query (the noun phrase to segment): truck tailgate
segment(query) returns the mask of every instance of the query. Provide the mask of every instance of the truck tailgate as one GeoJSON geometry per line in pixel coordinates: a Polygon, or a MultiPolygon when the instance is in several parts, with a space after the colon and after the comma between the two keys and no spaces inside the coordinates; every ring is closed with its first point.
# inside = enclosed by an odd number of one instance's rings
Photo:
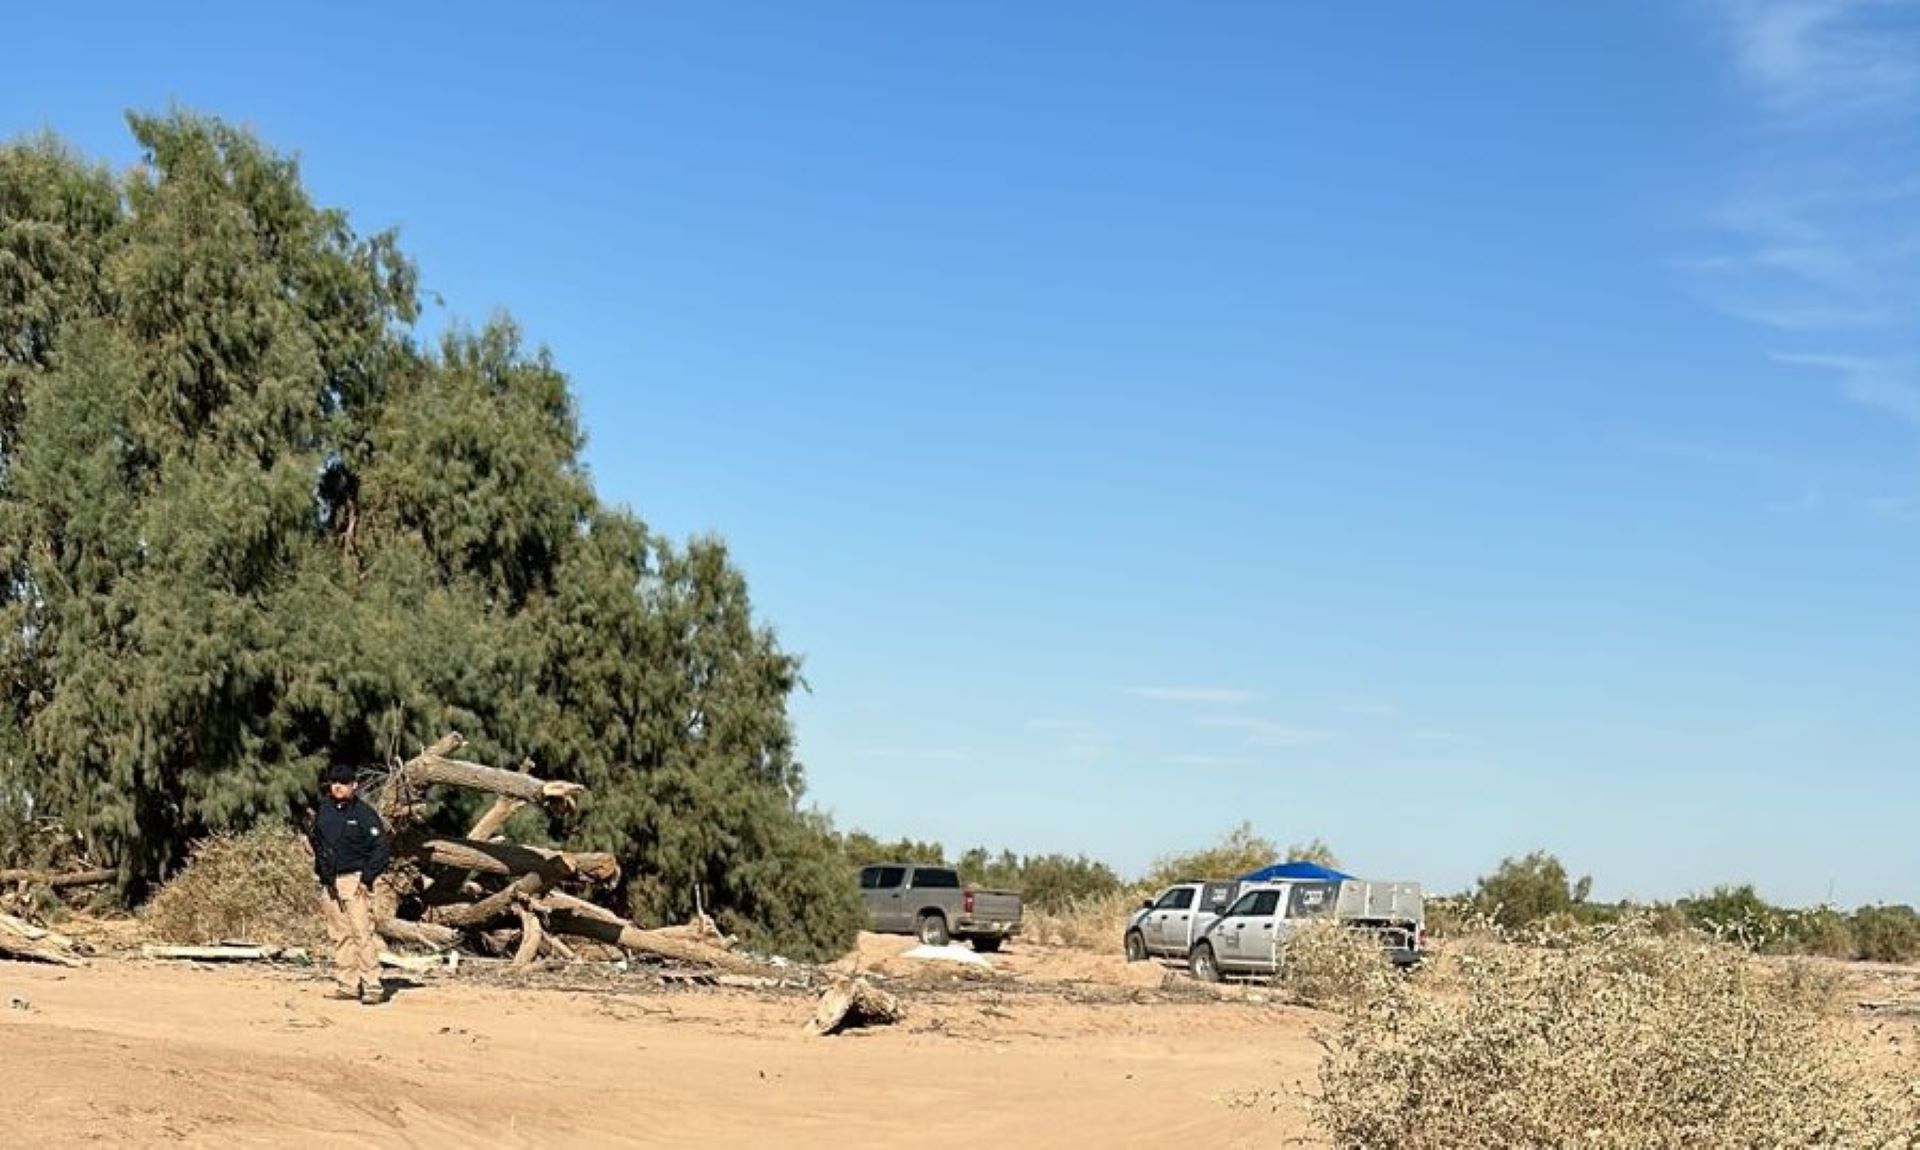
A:
{"type": "Polygon", "coordinates": [[[1018,893],[1009,891],[975,889],[971,892],[973,900],[972,917],[976,922],[1018,924],[1022,917],[1022,902],[1018,893]]]}

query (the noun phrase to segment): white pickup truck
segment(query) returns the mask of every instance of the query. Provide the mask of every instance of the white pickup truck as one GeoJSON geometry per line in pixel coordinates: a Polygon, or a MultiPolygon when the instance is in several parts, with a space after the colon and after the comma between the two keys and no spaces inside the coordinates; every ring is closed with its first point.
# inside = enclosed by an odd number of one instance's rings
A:
{"type": "Polygon", "coordinates": [[[1172,958],[1187,962],[1194,944],[1235,899],[1242,885],[1239,881],[1206,882],[1188,881],[1172,885],[1146,901],[1129,919],[1124,936],[1124,947],[1127,960],[1136,962],[1154,958],[1172,958]]]}
{"type": "Polygon", "coordinates": [[[1331,920],[1372,935],[1395,966],[1410,966],[1420,961],[1424,947],[1424,897],[1418,883],[1347,879],[1335,881],[1293,881],[1247,884],[1233,903],[1196,938],[1189,955],[1190,970],[1201,981],[1218,981],[1225,976],[1254,977],[1271,976],[1279,973],[1288,936],[1302,920],[1331,920]]]}

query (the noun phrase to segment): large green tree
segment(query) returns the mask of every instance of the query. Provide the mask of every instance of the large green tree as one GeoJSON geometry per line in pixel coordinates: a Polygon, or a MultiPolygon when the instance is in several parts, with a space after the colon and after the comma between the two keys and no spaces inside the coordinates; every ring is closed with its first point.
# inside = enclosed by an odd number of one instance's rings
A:
{"type": "MultiPolygon", "coordinates": [[[[633,911],[648,918],[684,914],[700,896],[732,925],[797,953],[821,953],[843,942],[857,919],[848,877],[823,823],[804,813],[786,701],[800,683],[798,662],[754,616],[745,580],[714,538],[676,545],[597,497],[580,460],[584,442],[565,375],[505,318],[421,344],[415,272],[391,234],[358,236],[343,213],[312,204],[293,161],[218,120],[179,114],[130,120],[144,158],[130,173],[113,174],[46,138],[0,149],[0,760],[8,809],[59,816],[121,870],[132,895],[166,875],[201,834],[295,816],[328,761],[378,761],[456,727],[486,755],[587,784],[593,795],[568,837],[621,855],[633,911]]],[[[452,826],[470,813],[453,805],[438,816],[452,826]]]]}

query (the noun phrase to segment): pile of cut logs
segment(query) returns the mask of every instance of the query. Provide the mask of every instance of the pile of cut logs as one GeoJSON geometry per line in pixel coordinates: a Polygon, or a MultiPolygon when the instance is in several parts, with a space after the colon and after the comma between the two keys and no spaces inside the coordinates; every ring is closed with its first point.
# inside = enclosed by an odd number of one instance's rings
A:
{"type": "Polygon", "coordinates": [[[514,966],[527,966],[543,956],[570,961],[580,940],[718,970],[742,973],[765,972],[765,965],[730,950],[730,943],[704,917],[690,927],[645,930],[582,896],[616,886],[621,875],[617,861],[609,854],[548,849],[507,842],[500,833],[513,813],[531,804],[559,813],[571,811],[586,788],[576,783],[540,779],[526,770],[505,770],[458,759],[465,740],[457,733],[447,735],[392,771],[373,800],[394,835],[393,866],[375,888],[376,929],[390,942],[441,950],[463,945],[479,953],[511,956],[514,966]],[[436,837],[421,826],[428,794],[434,787],[456,787],[492,794],[495,800],[463,838],[436,837]]]}

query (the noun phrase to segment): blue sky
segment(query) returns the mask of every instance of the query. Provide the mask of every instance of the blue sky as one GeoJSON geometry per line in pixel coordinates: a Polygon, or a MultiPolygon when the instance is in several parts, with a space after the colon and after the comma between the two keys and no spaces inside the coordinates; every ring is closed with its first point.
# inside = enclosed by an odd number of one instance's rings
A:
{"type": "Polygon", "coordinates": [[[964,844],[1092,852],[1130,870],[1247,820],[1281,842],[1324,835],[1356,870],[1458,887],[1508,854],[1550,847],[1609,896],[1669,897],[1721,880],[1753,880],[1776,899],[1913,900],[1920,725],[1920,8],[1890,0],[1547,5],[1521,2],[1434,5],[1116,4],[445,6],[437,14],[340,4],[322,19],[260,6],[39,6],[9,15],[0,131],[55,129],[95,155],[131,161],[122,111],[182,104],[245,122],[301,157],[310,186],[367,230],[397,225],[448,319],[508,310],[573,374],[599,489],[673,534],[722,532],[813,687],[794,707],[813,797],[843,824],[964,844]]]}

